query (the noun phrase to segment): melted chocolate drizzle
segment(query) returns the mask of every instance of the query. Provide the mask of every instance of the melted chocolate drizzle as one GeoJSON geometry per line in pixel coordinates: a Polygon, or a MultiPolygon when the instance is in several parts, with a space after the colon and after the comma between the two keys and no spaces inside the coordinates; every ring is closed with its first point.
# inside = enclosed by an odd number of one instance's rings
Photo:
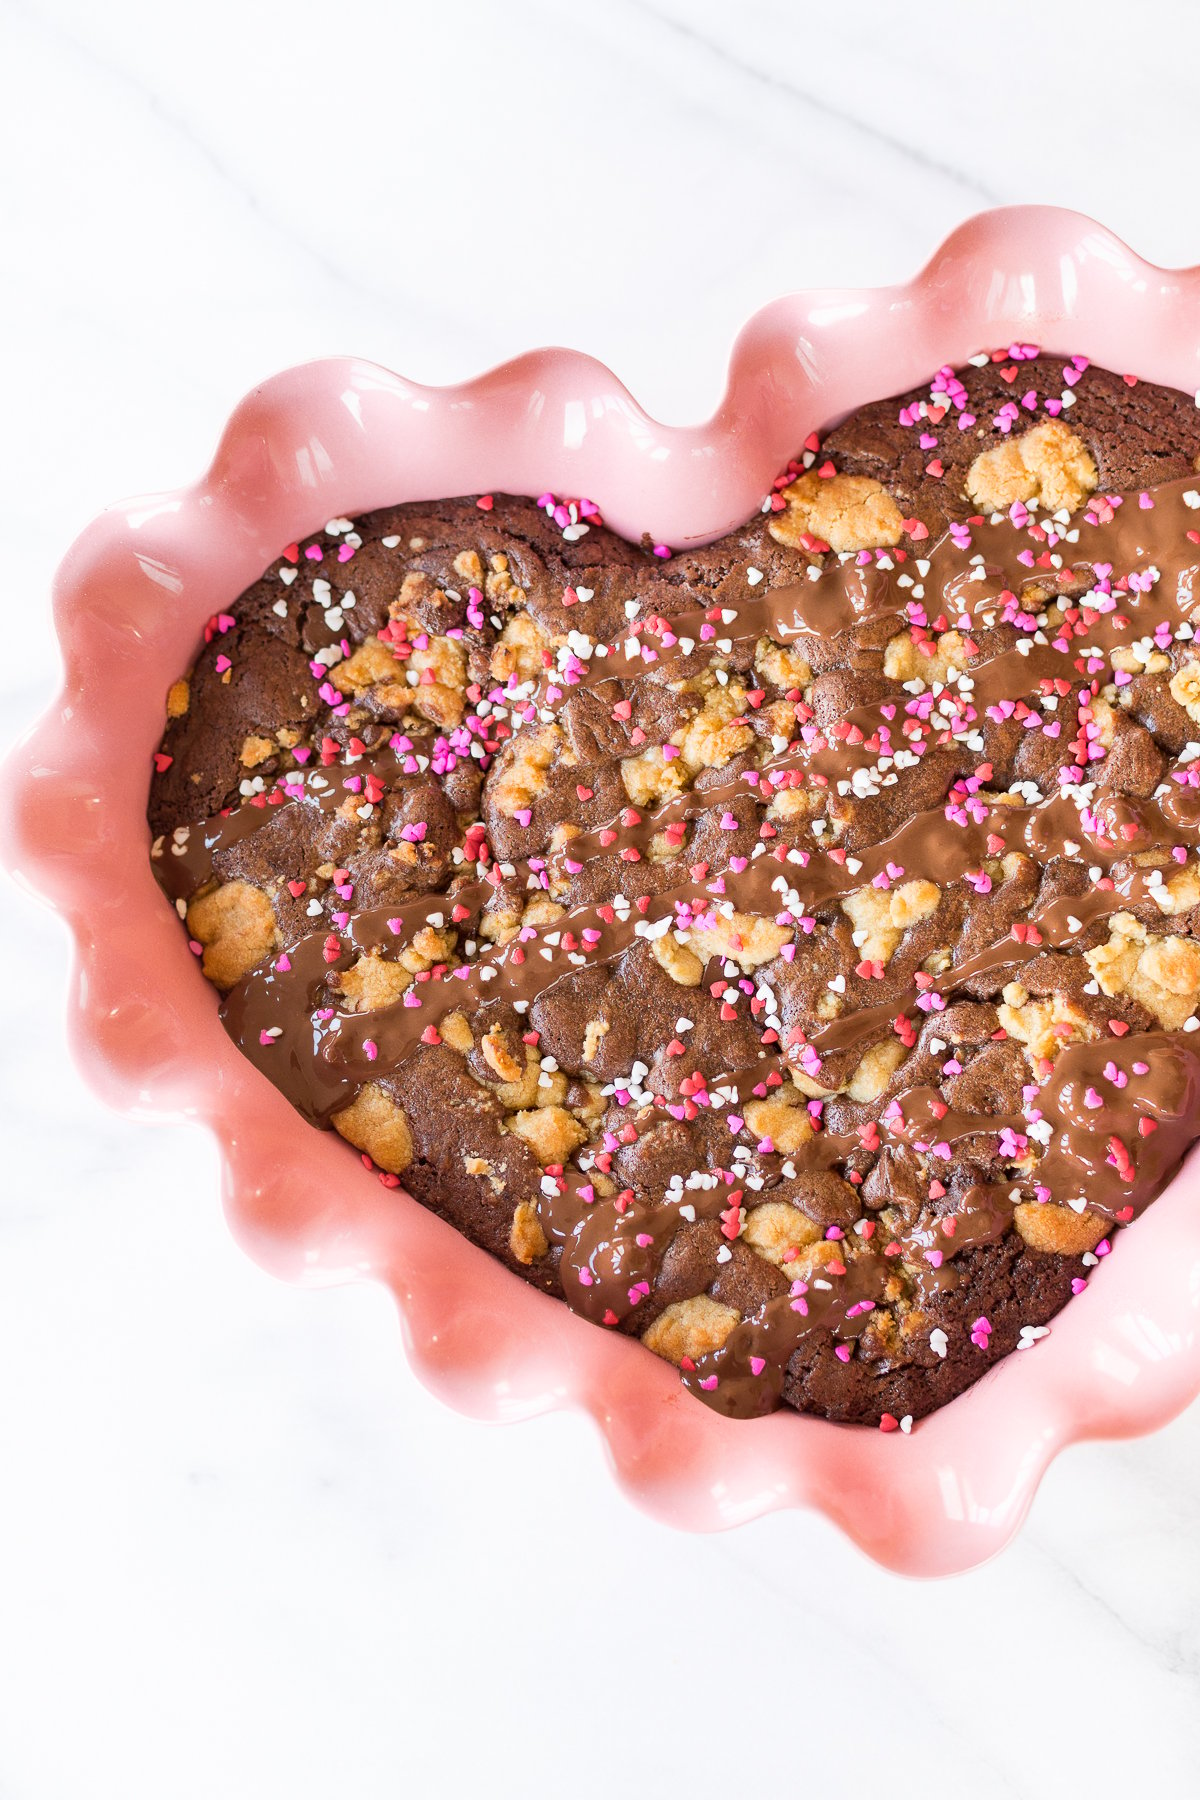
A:
{"type": "MultiPolygon", "coordinates": [[[[400,1002],[371,1012],[346,1012],[327,980],[366,952],[394,957],[421,927],[454,911],[460,942],[476,932],[495,879],[468,879],[392,908],[356,911],[330,944],[329,922],[249,974],[222,1002],[223,1021],[235,1041],[308,1120],[324,1125],[368,1083],[413,1056],[446,1017],[498,996],[529,1003],[586,963],[612,962],[643,936],[735,909],[785,924],[800,955],[816,914],[868,885],[925,877],[944,889],[1012,850],[1038,862],[1071,853],[1104,872],[1088,893],[1049,903],[1008,934],[937,976],[932,993],[940,1006],[984,975],[1010,981],[1039,952],[1076,946],[1095,922],[1153,897],[1164,873],[1131,863],[1139,851],[1179,852],[1200,843],[1200,790],[1182,764],[1154,798],[1096,797],[1084,779],[1030,805],[997,800],[983,777],[955,783],[944,804],[911,817],[887,840],[866,851],[789,851],[763,838],[752,857],[696,872],[664,892],[641,893],[636,870],[664,831],[681,835],[702,814],[752,796],[762,805],[787,786],[871,782],[883,758],[903,780],[908,717],[962,734],[986,714],[1056,690],[1083,735],[1114,649],[1154,635],[1173,640],[1198,612],[1195,488],[1183,480],[1136,498],[1096,500],[1069,524],[1010,519],[950,528],[918,565],[926,604],[913,612],[913,565],[863,554],[790,586],[750,588],[740,607],[635,618],[627,636],[582,658],[567,651],[523,701],[525,718],[548,718],[578,686],[600,689],[650,672],[681,679],[763,636],[802,648],[806,635],[833,638],[890,617],[898,630],[946,612],[965,641],[957,676],[909,710],[897,694],[802,732],[763,766],[579,834],[539,863],[515,863],[511,873],[545,889],[603,858],[612,896],[415,980],[400,1002]],[[1071,577],[1060,623],[1037,627],[1038,607],[1071,577]],[[1001,646],[981,656],[970,638],[980,621],[1001,646]],[[1044,591],[1026,606],[1031,579],[1044,591]]],[[[1026,1111],[1003,1119],[949,1109],[937,1087],[915,1086],[894,1096],[879,1122],[888,1141],[947,1153],[972,1134],[1040,1131],[1041,1157],[1004,1184],[977,1185],[951,1213],[886,1244],[861,1235],[734,1329],[721,1348],[685,1369],[684,1382],[710,1405],[735,1416],[757,1415],[777,1404],[789,1360],[808,1333],[826,1331],[847,1342],[859,1334],[899,1263],[925,1292],[954,1284],[956,1255],[1004,1235],[1018,1202],[1050,1195],[1124,1223],[1150,1202],[1196,1131],[1200,1062],[1187,1032],[1150,1031],[1069,1044],[1026,1111]]],[[[561,1248],[560,1283],[571,1307],[608,1326],[626,1323],[649,1291],[686,1199],[700,1217],[727,1216],[732,1180],[674,1196],[602,1195],[589,1168],[570,1166],[544,1177],[538,1215],[548,1241],[561,1248]]],[[[171,835],[155,865],[170,898],[183,902],[212,876],[214,858],[290,805],[336,808],[362,774],[393,782],[404,763],[389,749],[283,779],[269,795],[171,835]]],[[[900,1015],[919,1024],[930,990],[915,986],[899,1006],[861,1007],[821,1026],[799,1047],[765,1035],[760,1059],[687,1096],[638,1096],[651,1123],[723,1104],[728,1113],[787,1082],[800,1054],[814,1058],[880,1042],[900,1015]]],[[[797,1170],[838,1169],[863,1139],[820,1128],[791,1159],[797,1170]]]]}

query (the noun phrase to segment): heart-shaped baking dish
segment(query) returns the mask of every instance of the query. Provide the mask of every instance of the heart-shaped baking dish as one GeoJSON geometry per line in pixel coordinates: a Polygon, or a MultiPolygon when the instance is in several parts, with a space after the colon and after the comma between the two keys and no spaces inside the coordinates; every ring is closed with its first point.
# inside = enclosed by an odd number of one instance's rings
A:
{"type": "Polygon", "coordinates": [[[70,549],[55,584],[55,612],[65,667],[63,691],[7,761],[0,796],[3,849],[15,873],[67,918],[75,942],[70,1035],[81,1069],[105,1100],[135,1115],[202,1120],[221,1143],[225,1210],[237,1239],[269,1271],[297,1282],[381,1279],[397,1296],[411,1362],[426,1385],[464,1413],[511,1420],[571,1403],[598,1422],[622,1487],[656,1517],[694,1530],[727,1527],[779,1507],[818,1507],[879,1562],[914,1575],[952,1572],[980,1563],[1011,1539],[1053,1454],[1073,1440],[1148,1432],[1200,1393],[1200,1218],[1197,1151],[1032,1355],[1014,1356],[909,1435],[885,1435],[786,1412],[735,1422],[694,1403],[671,1370],[630,1341],[602,1333],[528,1286],[402,1193],[381,1187],[332,1134],[313,1132],[238,1051],[151,875],[145,808],[148,773],[161,728],[163,694],[190,656],[205,618],[227,606],[281,549],[331,518],[405,500],[483,491],[588,493],[617,532],[682,546],[718,536],[755,511],[775,474],[809,432],[991,345],[1022,339],[1192,391],[1200,382],[1200,269],[1170,273],[1147,264],[1092,220],[1052,208],[1014,208],[983,214],[956,230],[912,283],[891,289],[805,291],[759,311],[736,340],[725,398],[708,424],[680,429],[650,420],[605,366],[570,351],[537,351],[458,387],[429,389],[352,359],[314,363],[268,380],[233,412],[210,470],[192,487],[110,509],[70,549]]]}

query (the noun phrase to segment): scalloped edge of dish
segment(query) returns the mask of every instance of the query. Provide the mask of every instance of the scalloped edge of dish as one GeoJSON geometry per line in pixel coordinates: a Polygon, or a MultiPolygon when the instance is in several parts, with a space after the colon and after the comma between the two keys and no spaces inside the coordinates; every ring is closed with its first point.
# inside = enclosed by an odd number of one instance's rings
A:
{"type": "Polygon", "coordinates": [[[0,845],[15,875],[65,917],[74,941],[69,1034],[77,1065],[103,1099],[133,1116],[201,1121],[221,1146],[223,1203],[234,1236],[263,1267],[290,1281],[383,1280],[397,1300],[408,1358],[421,1381],[451,1406],[476,1417],[507,1421],[573,1405],[594,1419],[623,1492],[658,1519],[693,1530],[723,1529],[783,1507],[818,1509],[878,1563],[917,1576],[975,1567],[1011,1541],[1052,1458],[1073,1441],[1139,1435],[1167,1422],[1200,1392],[1200,1147],[1032,1355],[1013,1356],[910,1435],[888,1435],[788,1413],[735,1423],[694,1404],[669,1368],[532,1289],[398,1190],[384,1190],[332,1135],[314,1132],[234,1049],[150,872],[144,810],[150,760],[161,729],[161,694],[190,659],[204,618],[233,600],[286,544],[334,516],[446,493],[543,490],[593,495],[615,530],[683,546],[717,536],[755,511],[776,472],[808,431],[996,342],[1031,339],[1120,368],[1136,343],[1139,375],[1189,389],[1200,387],[1200,347],[1191,336],[1200,272],[1158,270],[1089,218],[1050,208],[1011,208],[978,215],[952,233],[912,282],[891,288],[799,291],[762,308],[736,338],[724,400],[706,425],[668,428],[649,417],[603,364],[566,349],[536,351],[455,387],[426,389],[367,363],[341,358],[290,370],[257,387],[233,412],[208,472],[192,486],[109,509],[70,548],[55,583],[55,614],[65,667],[61,693],[8,758],[0,798],[0,845]]]}

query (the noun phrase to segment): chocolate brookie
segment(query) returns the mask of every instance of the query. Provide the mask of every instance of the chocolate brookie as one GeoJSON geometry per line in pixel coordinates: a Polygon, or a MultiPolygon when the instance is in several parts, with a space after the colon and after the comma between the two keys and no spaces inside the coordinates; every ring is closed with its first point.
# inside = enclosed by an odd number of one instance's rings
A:
{"type": "Polygon", "coordinates": [[[308,1121],[332,1126],[380,1172],[574,1310],[678,1363],[686,1386],[723,1413],[755,1416],[777,1405],[890,1428],[946,1403],[1012,1350],[1029,1346],[1169,1175],[1200,1125],[1196,1006],[1200,996],[1200,664],[1191,623],[1200,606],[1200,413],[1190,397],[1019,346],[853,415],[782,474],[760,517],[706,548],[672,555],[615,538],[590,504],[489,496],[430,502],[329,522],[210,623],[194,669],[171,689],[149,805],[155,869],[222,999],[226,1029],[308,1121]]]}

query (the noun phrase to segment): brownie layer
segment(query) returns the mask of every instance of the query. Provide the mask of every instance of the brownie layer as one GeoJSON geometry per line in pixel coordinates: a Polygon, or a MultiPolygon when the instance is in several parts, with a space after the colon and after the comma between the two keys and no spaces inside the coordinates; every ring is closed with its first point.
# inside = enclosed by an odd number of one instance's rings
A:
{"type": "Polygon", "coordinates": [[[532,1280],[606,1328],[639,1334],[707,1404],[744,1416],[783,1401],[830,1418],[887,1424],[940,1407],[1013,1348],[1030,1346],[1172,1169],[1194,1131],[1200,906],[1199,665],[1193,646],[1200,414],[1191,397],[1020,347],[861,410],[792,463],[755,520],[705,549],[670,555],[614,537],[589,504],[484,496],[391,508],[305,538],[211,624],[193,669],[173,687],[149,802],[155,864],[242,1048],[314,1123],[332,1125],[383,1173],[532,1280]]]}

